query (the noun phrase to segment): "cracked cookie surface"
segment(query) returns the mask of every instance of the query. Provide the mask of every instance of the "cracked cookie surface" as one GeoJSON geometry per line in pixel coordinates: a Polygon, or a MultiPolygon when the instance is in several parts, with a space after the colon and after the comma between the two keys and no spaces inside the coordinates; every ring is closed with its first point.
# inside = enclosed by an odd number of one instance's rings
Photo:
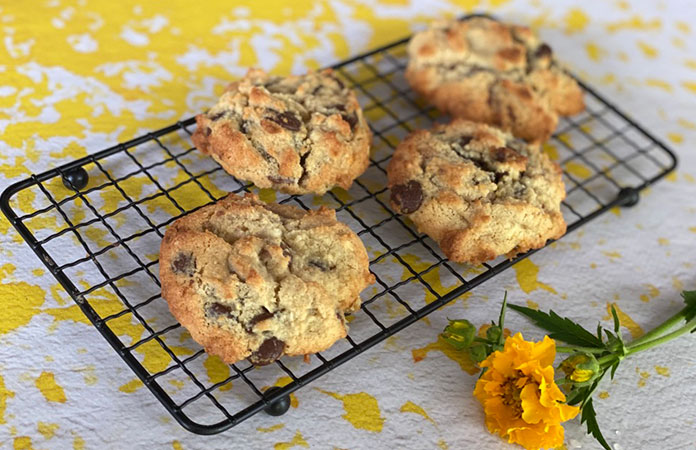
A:
{"type": "Polygon", "coordinates": [[[368,165],[371,134],[355,95],[329,70],[298,76],[279,77],[270,75],[261,70],[251,69],[244,78],[231,84],[216,104],[207,112],[196,117],[197,129],[193,136],[194,143],[198,149],[211,156],[229,173],[242,180],[250,181],[260,188],[272,188],[289,194],[324,193],[335,186],[348,189],[355,178],[364,172],[368,165]]]}
{"type": "Polygon", "coordinates": [[[162,293],[173,315],[209,353],[231,363],[247,358],[255,365],[269,364],[284,355],[303,355],[325,350],[337,340],[346,336],[347,330],[344,314],[360,308],[359,293],[375,279],[368,269],[368,255],[359,237],[345,225],[337,221],[333,210],[324,208],[308,212],[292,206],[264,203],[251,193],[241,197],[232,194],[215,204],[207,206],[174,222],[165,233],[160,250],[160,274],[162,293]]]}
{"type": "Polygon", "coordinates": [[[494,127],[461,119],[456,119],[448,125],[437,125],[430,130],[420,130],[412,133],[397,147],[387,169],[392,207],[412,220],[420,231],[436,240],[449,260],[478,264],[504,254],[511,258],[530,249],[542,247],[548,239],[557,239],[565,233],[566,225],[560,210],[560,202],[566,197],[561,175],[561,169],[533,144],[528,144],[494,127]]]}
{"type": "Polygon", "coordinates": [[[441,110],[453,116],[495,125],[527,141],[541,142],[547,140],[555,129],[560,115],[571,115],[581,112],[584,108],[582,91],[575,80],[566,74],[553,59],[551,47],[544,43],[527,27],[509,25],[484,17],[473,17],[460,21],[455,20],[439,23],[413,36],[408,47],[409,61],[405,76],[412,88],[441,110]]]}

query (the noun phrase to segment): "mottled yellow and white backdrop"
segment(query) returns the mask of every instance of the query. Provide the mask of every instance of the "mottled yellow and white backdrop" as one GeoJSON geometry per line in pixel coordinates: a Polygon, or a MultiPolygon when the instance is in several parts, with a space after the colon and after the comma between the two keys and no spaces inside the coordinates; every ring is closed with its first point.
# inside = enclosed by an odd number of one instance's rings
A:
{"type": "MultiPolygon", "coordinates": [[[[507,19],[532,25],[551,43],[558,57],[675,149],[682,161],[677,173],[650,189],[636,208],[610,213],[527,260],[466,296],[295,394],[291,411],[280,419],[261,414],[214,438],[195,436],[183,430],[148,392],[90,324],[4,218],[0,219],[0,449],[194,448],[507,448],[507,444],[485,432],[481,412],[471,393],[475,378],[466,373],[468,366],[435,341],[447,319],[465,315],[478,324],[494,317],[504,288],[514,301],[554,309],[592,326],[600,319],[608,323],[608,306],[616,303],[626,335],[635,337],[679,309],[679,290],[696,288],[694,252],[696,224],[696,6],[688,1],[429,0],[225,1],[161,1],[15,0],[0,2],[0,187],[206,109],[228,81],[255,65],[282,74],[320,67],[404,36],[433,19],[486,10],[507,19]]],[[[603,382],[596,405],[606,437],[617,448],[696,448],[696,337],[691,336],[625,362],[614,381],[603,382]]],[[[597,448],[576,420],[567,426],[566,448],[597,448]]],[[[147,345],[138,348],[147,368],[159,371],[168,364],[147,345]]],[[[211,380],[224,379],[226,367],[213,361],[205,365],[211,380]]],[[[508,326],[538,337],[540,333],[511,314],[508,326]]],[[[20,209],[29,213],[39,200],[28,194],[20,197],[20,209]]],[[[107,296],[97,299],[106,309],[118,308],[117,299],[107,296]]],[[[122,333],[137,341],[142,331],[123,326],[122,333]]],[[[49,220],[32,225],[52,229],[58,225],[49,220]]],[[[580,179],[587,174],[581,166],[572,168],[580,179]]]]}

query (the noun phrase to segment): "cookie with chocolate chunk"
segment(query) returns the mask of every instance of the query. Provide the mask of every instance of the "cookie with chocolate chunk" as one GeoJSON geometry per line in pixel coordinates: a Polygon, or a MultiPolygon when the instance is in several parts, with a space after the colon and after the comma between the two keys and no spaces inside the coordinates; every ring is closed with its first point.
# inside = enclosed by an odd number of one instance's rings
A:
{"type": "Polygon", "coordinates": [[[282,77],[270,75],[261,70],[252,69],[240,80],[231,84],[216,104],[207,112],[196,117],[197,127],[192,139],[198,149],[211,156],[229,173],[242,180],[250,181],[260,188],[272,188],[289,194],[324,193],[335,186],[348,189],[355,178],[364,172],[368,165],[371,134],[355,95],[330,69],[299,76],[282,77]]]}
{"type": "Polygon", "coordinates": [[[359,237],[345,225],[337,221],[333,210],[322,208],[316,211],[305,211],[289,205],[267,204],[254,195],[248,194],[243,197],[232,195],[175,221],[165,233],[160,250],[160,276],[163,296],[174,316],[209,353],[219,356],[224,362],[231,363],[247,358],[255,365],[269,364],[284,355],[304,355],[324,350],[348,333],[344,314],[360,307],[359,293],[375,279],[368,269],[368,255],[359,237]]]}
{"type": "Polygon", "coordinates": [[[584,110],[583,93],[576,81],[562,70],[553,57],[551,48],[526,27],[505,24],[486,17],[472,17],[464,20],[441,22],[424,31],[415,34],[408,44],[409,59],[406,77],[413,89],[426,98],[438,108],[452,116],[495,125],[525,140],[539,142],[547,140],[555,129],[559,116],[572,115],[584,110]]]}
{"type": "Polygon", "coordinates": [[[504,254],[511,258],[520,253],[543,246],[548,239],[557,239],[565,233],[566,225],[560,210],[560,203],[566,196],[560,168],[535,146],[493,127],[460,119],[446,125],[437,125],[432,129],[413,132],[397,147],[388,167],[388,184],[391,191],[391,205],[396,211],[408,216],[418,229],[436,240],[449,260],[478,264],[504,254]]]}

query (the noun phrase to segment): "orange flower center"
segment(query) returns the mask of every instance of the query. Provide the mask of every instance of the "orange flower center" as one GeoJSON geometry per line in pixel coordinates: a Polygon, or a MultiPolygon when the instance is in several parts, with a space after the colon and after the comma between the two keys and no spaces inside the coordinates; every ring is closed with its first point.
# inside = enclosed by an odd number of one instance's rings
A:
{"type": "Polygon", "coordinates": [[[521,417],[523,412],[521,396],[522,388],[527,384],[528,380],[521,372],[518,372],[518,377],[509,377],[501,384],[502,392],[501,396],[502,398],[502,403],[512,411],[515,417],[521,417]]]}

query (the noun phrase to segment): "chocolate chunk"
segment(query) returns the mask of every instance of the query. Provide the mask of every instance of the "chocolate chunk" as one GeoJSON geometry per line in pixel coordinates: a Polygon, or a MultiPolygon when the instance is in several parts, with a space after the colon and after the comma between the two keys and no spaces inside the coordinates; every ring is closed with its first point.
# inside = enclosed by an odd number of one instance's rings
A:
{"type": "Polygon", "coordinates": [[[294,184],[294,181],[295,182],[293,178],[284,177],[280,176],[274,176],[270,175],[272,176],[267,176],[267,179],[271,182],[275,184],[294,184]]]}
{"type": "Polygon", "coordinates": [[[301,123],[292,112],[287,111],[282,113],[276,113],[275,115],[268,117],[268,119],[291,131],[299,131],[301,127],[301,123]]]}
{"type": "Polygon", "coordinates": [[[270,337],[265,340],[258,349],[251,354],[248,359],[253,365],[260,366],[270,364],[282,356],[285,346],[284,342],[274,337],[270,337]]]}
{"type": "Polygon", "coordinates": [[[335,265],[329,265],[327,262],[319,260],[311,260],[307,263],[311,266],[315,267],[319,269],[323,272],[326,272],[335,269],[335,265]]]}
{"type": "Polygon", "coordinates": [[[405,184],[393,186],[391,190],[391,200],[400,210],[403,214],[410,214],[418,210],[422,203],[423,197],[423,193],[421,184],[418,181],[412,180],[405,184]]]}
{"type": "Polygon", "coordinates": [[[247,121],[242,121],[239,126],[240,127],[240,131],[245,134],[248,134],[249,130],[247,121]]]}
{"type": "Polygon", "coordinates": [[[212,129],[210,127],[206,127],[205,130],[205,134],[206,136],[210,136],[212,133],[212,129]]]}
{"type": "Polygon", "coordinates": [[[345,105],[341,104],[334,104],[336,105],[331,105],[329,108],[335,109],[341,111],[345,111],[345,105]]]}
{"type": "Polygon", "coordinates": [[[460,147],[464,148],[464,147],[470,143],[473,138],[474,137],[468,136],[464,136],[460,138],[459,143],[460,147]]]}
{"type": "Polygon", "coordinates": [[[229,306],[216,302],[206,305],[206,312],[211,316],[231,316],[232,309],[229,306]]]}
{"type": "Polygon", "coordinates": [[[212,121],[216,121],[223,117],[225,113],[225,111],[221,111],[217,113],[209,116],[209,119],[212,121]]]}
{"type": "Polygon", "coordinates": [[[248,330],[249,330],[258,323],[273,317],[275,313],[269,312],[267,308],[263,307],[262,306],[262,311],[251,319],[248,324],[248,330]]]}
{"type": "Polygon", "coordinates": [[[516,154],[515,150],[507,147],[500,147],[493,150],[493,159],[498,162],[504,162],[509,159],[513,158],[516,154]]]}
{"type": "Polygon", "coordinates": [[[171,269],[174,273],[181,274],[188,276],[192,276],[196,268],[196,261],[193,253],[189,252],[179,252],[173,260],[171,264],[171,269]]]}
{"type": "Polygon", "coordinates": [[[340,114],[344,121],[346,121],[350,126],[353,130],[358,121],[358,116],[354,113],[349,115],[347,114],[340,114]]]}
{"type": "Polygon", "coordinates": [[[291,258],[292,256],[291,249],[285,242],[281,242],[280,246],[282,250],[283,255],[286,257],[291,258]]]}
{"type": "Polygon", "coordinates": [[[537,58],[547,58],[552,56],[552,48],[545,43],[542,43],[537,49],[535,52],[534,56],[537,58]]]}

